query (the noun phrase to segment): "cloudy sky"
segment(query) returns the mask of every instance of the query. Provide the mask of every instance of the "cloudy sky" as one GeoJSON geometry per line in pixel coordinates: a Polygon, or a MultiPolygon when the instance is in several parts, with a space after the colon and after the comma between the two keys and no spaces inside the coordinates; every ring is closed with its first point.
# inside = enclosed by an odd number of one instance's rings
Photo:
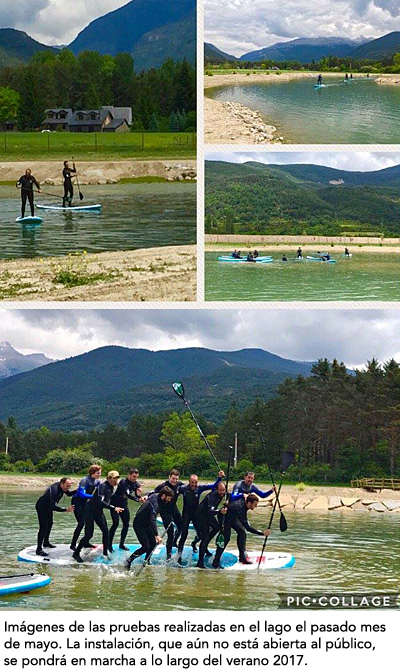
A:
{"type": "Polygon", "coordinates": [[[266,47],[276,42],[303,37],[329,37],[334,36],[358,38],[362,35],[368,38],[376,38],[398,29],[400,12],[399,0],[327,0],[323,1],[311,0],[229,0],[205,0],[205,41],[210,42],[226,52],[238,56],[249,51],[266,47]]]}
{"type": "Polygon", "coordinates": [[[9,0],[0,0],[0,28],[14,28],[25,32],[35,39],[45,44],[52,45],[69,44],[83,28],[87,26],[92,20],[129,3],[128,0],[75,0],[71,1],[59,0],[17,0],[13,2],[9,0]]]}
{"type": "Polygon", "coordinates": [[[197,346],[220,350],[235,350],[243,348],[261,348],[286,358],[301,360],[314,360],[320,357],[337,358],[349,367],[361,366],[374,356],[382,362],[394,356],[400,363],[400,310],[248,310],[201,310],[89,310],[4,310],[0,311],[0,341],[7,341],[22,353],[40,352],[55,360],[80,354],[104,345],[113,345],[160,350],[197,346]]]}
{"type": "Polygon", "coordinates": [[[206,152],[206,160],[219,160],[234,163],[242,163],[250,161],[255,161],[267,164],[292,164],[296,163],[321,165],[333,168],[351,171],[374,171],[394,166],[400,164],[400,153],[379,153],[357,152],[348,153],[326,152],[316,152],[309,151],[305,152],[290,152],[286,153],[282,152],[277,153],[271,152],[257,153],[259,152],[206,152]]]}

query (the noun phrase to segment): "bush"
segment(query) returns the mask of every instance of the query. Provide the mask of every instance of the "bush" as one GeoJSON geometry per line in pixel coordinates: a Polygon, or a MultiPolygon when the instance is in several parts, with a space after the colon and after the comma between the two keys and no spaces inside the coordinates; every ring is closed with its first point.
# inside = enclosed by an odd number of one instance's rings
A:
{"type": "Polygon", "coordinates": [[[14,464],[14,467],[15,471],[24,473],[25,472],[33,472],[35,471],[35,467],[33,463],[30,459],[29,459],[25,461],[21,460],[17,460],[14,464]]]}
{"type": "Polygon", "coordinates": [[[4,471],[8,472],[10,471],[14,471],[14,468],[10,460],[10,455],[3,452],[1,452],[0,455],[0,471],[4,471]]]}

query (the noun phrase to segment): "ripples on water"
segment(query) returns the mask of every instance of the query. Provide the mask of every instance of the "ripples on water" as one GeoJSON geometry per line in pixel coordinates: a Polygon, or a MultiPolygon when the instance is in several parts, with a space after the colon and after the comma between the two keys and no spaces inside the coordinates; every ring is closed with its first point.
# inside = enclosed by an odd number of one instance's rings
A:
{"type": "MultiPolygon", "coordinates": [[[[28,595],[0,598],[0,608],[8,607],[30,609],[67,610],[181,610],[200,609],[259,610],[277,608],[279,601],[278,593],[301,592],[353,592],[398,591],[399,514],[374,514],[370,512],[332,512],[325,514],[285,511],[289,530],[283,534],[279,532],[277,519],[267,546],[269,550],[281,550],[295,554],[296,565],[291,569],[257,573],[200,571],[195,569],[187,570],[174,567],[150,567],[145,569],[136,581],[133,573],[127,573],[121,568],[75,566],[66,568],[46,566],[38,569],[53,577],[52,584],[44,590],[28,595]]],[[[37,526],[34,504],[38,494],[2,491],[0,495],[0,520],[4,539],[0,545],[0,559],[1,571],[4,575],[36,571],[38,567],[17,562],[16,557],[20,549],[35,542],[37,526]]],[[[52,539],[61,543],[69,540],[74,527],[70,514],[56,514],[52,539]]],[[[252,523],[261,530],[267,525],[270,511],[259,509],[251,517],[252,523]]],[[[259,549],[263,539],[249,535],[248,548],[259,549]]],[[[101,541],[96,528],[95,540],[101,541]]],[[[127,538],[133,541],[133,530],[127,538]]]]}
{"type": "MultiPolygon", "coordinates": [[[[221,253],[206,253],[205,274],[205,290],[206,300],[245,300],[249,301],[270,300],[299,300],[303,301],[318,300],[375,300],[398,301],[400,297],[400,256],[396,254],[360,253],[355,252],[351,259],[339,258],[335,265],[317,262],[281,262],[282,253],[266,250],[265,254],[273,256],[274,262],[263,266],[252,264],[237,264],[218,262],[217,258],[221,253]]],[[[339,253],[332,252],[333,257],[338,257],[339,253]]]]}
{"type": "Polygon", "coordinates": [[[258,110],[268,123],[277,126],[277,136],[282,133],[286,142],[310,144],[317,143],[381,143],[394,144],[400,142],[400,86],[375,84],[373,79],[356,79],[347,85],[341,77],[326,77],[327,88],[315,89],[313,79],[305,78],[284,82],[274,75],[270,75],[269,79],[275,76],[275,82],[226,86],[209,89],[206,94],[218,100],[238,102],[254,110],[258,110]]]}
{"type": "MultiPolygon", "coordinates": [[[[3,186],[0,207],[0,258],[9,258],[65,255],[79,251],[97,252],[123,250],[196,243],[196,186],[192,184],[124,184],[93,187],[88,186],[82,187],[85,197],[83,204],[102,203],[102,212],[76,213],[35,210],[43,219],[43,224],[34,228],[26,227],[14,221],[20,214],[20,200],[13,189],[3,186]]],[[[53,197],[36,195],[36,202],[47,204],[58,204],[53,197]]],[[[57,193],[61,190],[46,186],[47,191],[57,193]]]]}

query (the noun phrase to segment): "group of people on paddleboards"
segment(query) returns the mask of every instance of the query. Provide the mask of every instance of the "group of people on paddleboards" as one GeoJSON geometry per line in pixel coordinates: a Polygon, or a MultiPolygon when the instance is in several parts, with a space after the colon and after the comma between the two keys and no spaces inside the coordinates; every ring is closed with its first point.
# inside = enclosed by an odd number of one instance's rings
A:
{"type": "Polygon", "coordinates": [[[72,490],[72,479],[65,477],[48,487],[44,494],[36,502],[39,525],[36,554],[48,558],[45,549],[57,548],[49,542],[53,521],[53,512],[73,512],[77,522],[70,544],[73,558],[79,563],[83,562],[81,551],[85,548],[95,548],[92,542],[95,523],[102,532],[103,556],[108,557],[113,551],[114,537],[121,518],[122,528],[119,543],[119,550],[130,551],[125,542],[129,530],[130,516],[128,499],[140,504],[133,522],[133,528],[140,546],[126,559],[125,567],[130,570],[132,562],[142,554],[149,562],[153,551],[163,541],[158,531],[157,516],[160,515],[167,536],[166,547],[166,561],[171,560],[173,547],[177,547],[177,563],[182,566],[182,556],[191,522],[197,534],[191,544],[193,553],[198,553],[197,568],[205,569],[204,558],[213,554],[209,551],[209,543],[218,535],[212,568],[221,569],[221,558],[230,539],[232,530],[236,531],[239,560],[244,565],[251,564],[246,552],[246,540],[247,532],[266,537],[271,530],[261,531],[251,526],[247,518],[247,513],[256,509],[260,498],[266,498],[276,491],[275,486],[267,491],[260,490],[254,483],[254,472],[247,471],[242,480],[235,483],[231,495],[227,490],[224,471],[220,470],[215,482],[201,485],[196,474],[191,474],[187,484],[180,480],[180,472],[172,468],[167,479],[146,495],[142,494],[138,469],[130,469],[125,479],[120,479],[118,471],[109,471],[105,480],[101,482],[101,465],[92,464],[76,490],[72,490]],[[64,494],[72,499],[69,507],[58,506],[64,494]],[[109,529],[104,510],[110,510],[112,524],[109,529]],[[182,499],[182,513],[178,508],[177,503],[180,495],[182,499]],[[83,529],[83,537],[79,539],[83,529]]]}
{"type": "MultiPolygon", "coordinates": [[[[42,193],[40,185],[36,178],[32,174],[31,169],[27,168],[24,174],[19,179],[16,184],[16,187],[21,190],[21,219],[25,218],[26,204],[28,200],[32,217],[35,217],[34,198],[34,185],[36,188],[38,193],[42,193]]],[[[62,173],[64,194],[62,197],[62,207],[71,207],[74,194],[72,179],[77,173],[75,162],[71,168],[67,159],[63,164],[63,168],[62,173]]]]}
{"type": "Polygon", "coordinates": [[[237,251],[235,248],[231,255],[232,258],[238,259],[245,260],[249,262],[255,262],[259,256],[258,250],[254,250],[254,252],[250,251],[247,254],[246,258],[241,255],[241,250],[237,251]]]}

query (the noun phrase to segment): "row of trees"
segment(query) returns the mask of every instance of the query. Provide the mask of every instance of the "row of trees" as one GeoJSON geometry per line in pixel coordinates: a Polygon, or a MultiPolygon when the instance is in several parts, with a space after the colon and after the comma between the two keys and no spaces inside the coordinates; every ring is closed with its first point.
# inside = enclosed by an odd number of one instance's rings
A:
{"type": "Polygon", "coordinates": [[[196,88],[196,69],[185,60],[178,62],[169,59],[160,68],[135,73],[133,60],[130,54],[120,53],[114,57],[91,51],[83,51],[77,57],[66,48],[55,54],[47,51],[36,53],[28,64],[0,68],[0,124],[10,119],[17,119],[19,130],[33,130],[39,128],[45,117],[45,108],[97,109],[102,106],[131,107],[133,111],[133,130],[150,130],[151,123],[155,130],[168,131],[172,122],[182,130],[195,130],[196,88]]]}
{"type": "MultiPolygon", "coordinates": [[[[217,425],[200,416],[200,423],[222,465],[226,466],[227,453],[237,432],[240,458],[235,474],[241,475],[246,469],[254,469],[260,479],[269,478],[264,451],[260,444],[257,423],[261,424],[270,461],[275,469],[279,470],[282,450],[289,449],[296,452],[296,463],[290,473],[291,480],[311,482],[348,482],[351,478],[369,476],[400,476],[400,365],[392,359],[382,366],[375,360],[370,361],[362,371],[350,372],[340,363],[320,359],[313,367],[311,376],[286,379],[279,387],[276,396],[265,402],[261,397],[245,409],[239,409],[234,403],[228,410],[221,423],[217,425]]],[[[215,467],[189,415],[174,412],[157,415],[136,414],[125,428],[110,424],[101,429],[77,433],[52,432],[46,428],[22,431],[11,417],[6,425],[0,423],[0,445],[8,437],[10,446],[9,455],[0,452],[0,470],[82,473],[92,461],[101,461],[104,468],[117,469],[123,474],[129,466],[137,466],[143,476],[165,476],[171,467],[178,467],[184,477],[193,471],[208,477],[215,474],[215,467]]]]}
{"type": "Polygon", "coordinates": [[[232,70],[232,68],[243,70],[251,70],[255,69],[268,70],[275,69],[285,71],[283,70],[330,72],[379,73],[400,73],[400,53],[397,53],[392,56],[383,58],[379,60],[353,58],[349,56],[345,57],[340,57],[329,55],[317,61],[313,59],[311,62],[307,63],[291,60],[278,61],[273,59],[265,59],[261,61],[226,61],[222,63],[218,63],[206,62],[207,70],[220,69],[232,70]]]}

